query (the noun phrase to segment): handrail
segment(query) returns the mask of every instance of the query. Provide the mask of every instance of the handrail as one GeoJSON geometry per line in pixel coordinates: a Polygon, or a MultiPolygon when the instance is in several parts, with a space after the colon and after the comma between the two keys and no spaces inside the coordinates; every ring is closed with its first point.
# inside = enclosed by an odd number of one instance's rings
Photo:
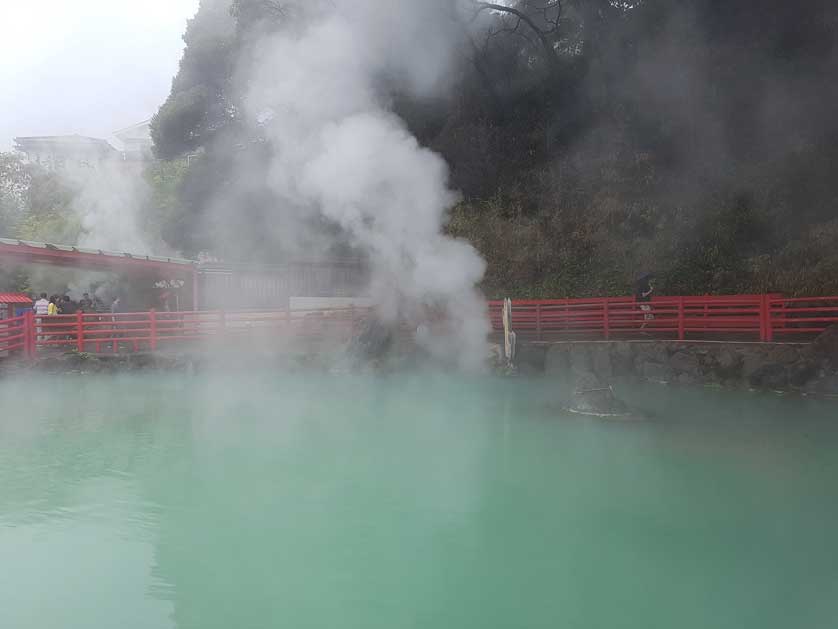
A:
{"type": "MultiPolygon", "coordinates": [[[[650,302],[640,303],[633,297],[587,298],[532,300],[513,300],[513,327],[521,337],[540,341],[568,339],[589,340],[612,340],[654,339],[665,340],[735,340],[768,342],[778,340],[808,341],[831,325],[838,324],[838,297],[816,297],[786,298],[779,294],[760,295],[692,296],[657,296],[650,302]]],[[[500,329],[500,301],[489,301],[490,319],[496,331],[500,329]]]]}
{"type": "MultiPolygon", "coordinates": [[[[541,341],[570,339],[581,340],[684,340],[781,341],[808,342],[827,328],[838,323],[838,296],[788,298],[775,294],[761,295],[707,296],[661,296],[641,304],[632,297],[544,300],[512,300],[512,326],[519,338],[541,341]]],[[[38,351],[51,348],[95,352],[149,349],[153,351],[167,344],[189,341],[215,339],[238,344],[250,335],[274,334],[313,338],[335,334],[342,339],[350,336],[359,320],[369,315],[369,307],[343,307],[320,309],[281,309],[269,311],[225,311],[90,313],[36,317],[33,312],[0,321],[0,357],[19,354],[32,359],[38,351]]],[[[488,306],[489,319],[497,332],[501,326],[501,301],[489,301],[488,306]]]]}
{"type": "Polygon", "coordinates": [[[368,314],[369,307],[343,307],[316,309],[285,309],[273,311],[208,311],[174,312],[80,313],[36,317],[31,311],[22,316],[0,321],[0,355],[20,352],[31,358],[37,351],[49,348],[95,352],[149,349],[156,350],[161,344],[206,339],[235,339],[263,332],[275,334],[290,334],[301,337],[336,335],[341,338],[349,337],[359,320],[368,314]]]}

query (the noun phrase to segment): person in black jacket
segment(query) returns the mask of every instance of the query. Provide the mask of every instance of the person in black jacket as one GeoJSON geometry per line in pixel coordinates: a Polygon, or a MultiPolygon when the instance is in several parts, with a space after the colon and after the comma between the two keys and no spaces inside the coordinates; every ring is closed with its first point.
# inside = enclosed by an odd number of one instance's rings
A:
{"type": "Polygon", "coordinates": [[[638,278],[635,295],[636,301],[640,304],[640,308],[643,313],[643,323],[640,328],[643,329],[654,319],[652,312],[651,302],[654,289],[653,281],[654,277],[651,273],[647,273],[638,278]]]}

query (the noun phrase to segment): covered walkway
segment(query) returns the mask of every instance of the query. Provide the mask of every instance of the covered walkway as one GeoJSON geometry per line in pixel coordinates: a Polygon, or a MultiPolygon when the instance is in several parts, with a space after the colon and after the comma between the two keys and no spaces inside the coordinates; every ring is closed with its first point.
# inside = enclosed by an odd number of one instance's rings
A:
{"type": "Polygon", "coordinates": [[[158,281],[163,280],[182,280],[191,286],[192,308],[196,310],[198,301],[198,261],[178,258],[139,255],[126,252],[115,252],[46,243],[0,238],[0,264],[11,265],[40,264],[79,270],[116,273],[158,281]]]}

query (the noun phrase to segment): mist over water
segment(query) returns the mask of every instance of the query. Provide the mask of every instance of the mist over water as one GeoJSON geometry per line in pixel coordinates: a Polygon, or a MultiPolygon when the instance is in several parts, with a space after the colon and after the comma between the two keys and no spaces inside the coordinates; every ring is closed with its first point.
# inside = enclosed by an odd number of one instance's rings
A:
{"type": "Polygon", "coordinates": [[[415,374],[379,378],[264,372],[223,378],[151,375],[120,378],[66,378],[0,382],[5,411],[0,422],[0,626],[48,629],[71,627],[213,628],[283,626],[308,627],[654,627],[766,629],[830,627],[838,614],[835,523],[838,432],[831,403],[737,393],[641,388],[618,390],[656,417],[652,422],[623,424],[567,417],[554,407],[562,393],[550,381],[501,380],[415,374]]]}

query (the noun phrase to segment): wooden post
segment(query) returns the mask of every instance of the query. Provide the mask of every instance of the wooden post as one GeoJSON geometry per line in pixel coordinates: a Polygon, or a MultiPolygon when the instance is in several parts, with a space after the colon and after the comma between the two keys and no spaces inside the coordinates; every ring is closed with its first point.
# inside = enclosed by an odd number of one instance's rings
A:
{"type": "Polygon", "coordinates": [[[84,334],[84,315],[82,311],[78,311],[76,314],[77,322],[76,320],[77,336],[77,352],[84,352],[85,345],[84,334]]]}

